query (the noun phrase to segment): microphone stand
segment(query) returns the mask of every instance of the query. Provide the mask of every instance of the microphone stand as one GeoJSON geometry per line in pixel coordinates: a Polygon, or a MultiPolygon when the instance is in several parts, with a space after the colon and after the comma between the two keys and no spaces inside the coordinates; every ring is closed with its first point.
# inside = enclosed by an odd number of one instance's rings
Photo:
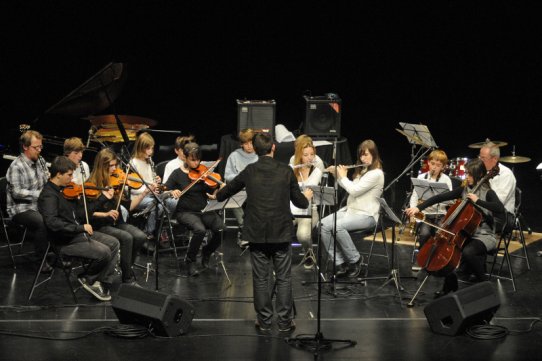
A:
{"type": "MultiPolygon", "coordinates": [[[[344,348],[356,346],[357,342],[353,340],[344,339],[326,339],[321,331],[321,302],[322,284],[321,277],[318,277],[317,308],[317,329],[315,335],[301,335],[291,338],[286,338],[285,341],[290,345],[313,353],[316,360],[321,350],[327,350],[331,349],[333,343],[341,343],[345,344],[344,348]]],[[[317,262],[317,267],[321,269],[322,254],[321,239],[321,219],[318,226],[318,239],[317,262]]],[[[336,211],[334,214],[334,223],[333,232],[335,238],[336,236],[336,211]]],[[[337,163],[335,155],[336,145],[336,141],[335,139],[333,155],[335,167],[336,167],[337,163]]],[[[334,189],[335,203],[337,196],[337,186],[335,181],[334,189]]],[[[335,273],[335,245],[334,247],[333,273],[335,273]]],[[[334,274],[332,283],[335,287],[334,274]]]]}

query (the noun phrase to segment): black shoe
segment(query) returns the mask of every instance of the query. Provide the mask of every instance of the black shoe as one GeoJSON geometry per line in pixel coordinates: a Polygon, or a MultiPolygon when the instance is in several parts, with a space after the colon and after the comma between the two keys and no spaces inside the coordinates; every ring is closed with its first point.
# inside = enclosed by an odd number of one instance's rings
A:
{"type": "Polygon", "coordinates": [[[345,277],[348,271],[348,267],[347,267],[346,263],[342,263],[344,264],[338,265],[336,267],[335,272],[335,276],[338,278],[345,277]]]}
{"type": "Polygon", "coordinates": [[[363,259],[361,255],[358,261],[357,262],[348,264],[348,266],[347,277],[352,278],[356,278],[360,274],[362,261],[363,259]]]}
{"type": "Polygon", "coordinates": [[[290,320],[287,324],[283,325],[280,325],[279,323],[279,332],[284,332],[284,333],[288,332],[292,332],[295,330],[296,326],[294,320],[290,320]]]}
{"type": "Polygon", "coordinates": [[[201,263],[203,268],[208,268],[209,264],[209,262],[211,254],[203,253],[202,252],[202,256],[201,263]]]}
{"type": "Polygon", "coordinates": [[[44,274],[51,274],[53,271],[53,267],[46,261],[41,268],[41,273],[44,274]]]}
{"type": "Polygon", "coordinates": [[[142,245],[142,250],[148,253],[153,253],[155,249],[155,245],[153,241],[151,240],[146,240],[142,245]]]}
{"type": "Polygon", "coordinates": [[[196,263],[191,261],[185,261],[184,268],[183,276],[188,277],[195,277],[199,275],[199,273],[196,266],[196,263]]]}
{"type": "Polygon", "coordinates": [[[266,333],[270,332],[271,328],[271,325],[266,325],[262,323],[260,323],[257,319],[255,322],[255,328],[259,331],[265,333],[266,333]]]}

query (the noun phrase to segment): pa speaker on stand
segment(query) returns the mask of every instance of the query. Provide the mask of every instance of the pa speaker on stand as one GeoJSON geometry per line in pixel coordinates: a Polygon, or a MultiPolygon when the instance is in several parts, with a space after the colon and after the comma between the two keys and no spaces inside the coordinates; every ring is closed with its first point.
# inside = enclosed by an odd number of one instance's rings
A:
{"type": "Polygon", "coordinates": [[[306,102],[304,128],[303,133],[316,138],[336,138],[340,137],[341,129],[341,117],[342,109],[341,100],[337,94],[329,93],[324,96],[304,96],[305,102],[306,102]]]}
{"type": "Polygon", "coordinates": [[[237,99],[238,113],[238,119],[237,134],[244,129],[250,128],[256,132],[268,133],[274,136],[275,117],[276,109],[276,104],[275,100],[241,100],[237,99]]]}
{"type": "Polygon", "coordinates": [[[154,334],[159,336],[174,337],[187,333],[195,313],[192,305],[186,301],[175,295],[170,295],[135,286],[125,284],[121,284],[119,291],[117,296],[113,298],[112,307],[121,324],[135,324],[144,326],[150,328],[154,334]]]}

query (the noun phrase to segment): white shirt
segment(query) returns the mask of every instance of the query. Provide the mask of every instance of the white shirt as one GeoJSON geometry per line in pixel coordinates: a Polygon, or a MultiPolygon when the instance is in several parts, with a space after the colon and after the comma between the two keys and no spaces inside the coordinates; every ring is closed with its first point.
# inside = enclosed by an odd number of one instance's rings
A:
{"type": "MultiPolygon", "coordinates": [[[[302,191],[308,186],[317,186],[320,182],[323,172],[319,168],[315,167],[314,169],[307,179],[302,181],[298,183],[302,191]]],[[[306,215],[311,215],[311,205],[305,209],[298,208],[294,206],[292,202],[290,202],[291,209],[293,216],[306,215]]]]}
{"type": "MultiPolygon", "coordinates": [[[[145,182],[150,183],[154,183],[153,173],[152,169],[150,165],[147,161],[138,159],[133,157],[130,162],[131,166],[136,170],[145,182]]],[[[131,189],[131,197],[133,198],[146,190],[146,186],[144,185],[138,189],[131,189]]]]}
{"type": "Polygon", "coordinates": [[[516,179],[512,171],[507,167],[501,163],[499,163],[499,174],[491,179],[490,179],[489,183],[491,187],[495,192],[507,211],[514,214],[515,203],[515,199],[516,179]]]}
{"type": "Polygon", "coordinates": [[[90,174],[90,172],[89,167],[87,163],[83,161],[80,162],[81,166],[79,166],[74,170],[72,178],[72,182],[79,185],[83,183],[82,178],[81,165],[84,169],[85,175],[85,181],[89,178],[90,174]]]}
{"type": "Polygon", "coordinates": [[[164,172],[162,182],[164,185],[173,171],[182,166],[183,162],[180,158],[176,157],[177,158],[173,159],[167,163],[164,172]]]}
{"type": "MultiPolygon", "coordinates": [[[[452,183],[450,178],[446,174],[442,173],[441,174],[438,180],[429,179],[429,172],[418,175],[417,179],[424,179],[430,182],[445,183],[448,187],[449,190],[452,190],[452,183]]],[[[447,214],[446,205],[451,202],[447,201],[445,202],[436,204],[423,210],[425,214],[447,214]]],[[[410,208],[417,207],[419,198],[417,192],[413,191],[412,195],[410,199],[410,208]]]]}
{"type": "Polygon", "coordinates": [[[377,199],[382,195],[384,184],[384,172],[380,169],[374,169],[366,172],[362,177],[358,177],[352,181],[346,177],[341,178],[337,183],[346,190],[349,195],[347,200],[346,213],[362,214],[372,216],[377,222],[379,214],[380,204],[377,199]]]}

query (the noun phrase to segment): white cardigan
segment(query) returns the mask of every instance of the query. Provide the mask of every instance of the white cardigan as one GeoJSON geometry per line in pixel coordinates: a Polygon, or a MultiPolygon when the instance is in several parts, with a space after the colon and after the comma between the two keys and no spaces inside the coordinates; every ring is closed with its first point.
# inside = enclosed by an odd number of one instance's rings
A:
{"type": "Polygon", "coordinates": [[[384,184],[384,172],[380,169],[375,169],[369,171],[362,176],[355,179],[353,181],[345,177],[339,180],[339,185],[346,190],[349,195],[347,201],[346,212],[353,214],[362,214],[372,216],[377,222],[378,220],[380,205],[377,199],[382,195],[384,184]]]}

